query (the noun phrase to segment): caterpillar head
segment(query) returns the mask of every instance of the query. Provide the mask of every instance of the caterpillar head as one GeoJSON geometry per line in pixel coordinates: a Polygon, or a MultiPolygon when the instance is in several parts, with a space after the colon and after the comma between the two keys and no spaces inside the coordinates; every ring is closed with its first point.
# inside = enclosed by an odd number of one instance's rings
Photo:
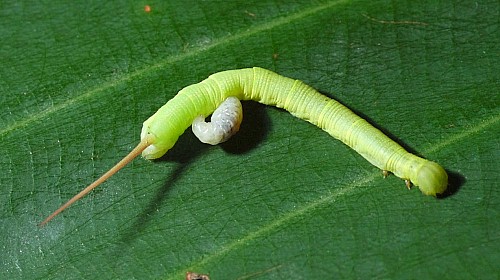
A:
{"type": "Polygon", "coordinates": [[[419,167],[416,173],[416,178],[410,180],[426,195],[431,195],[435,196],[442,193],[446,190],[448,183],[448,176],[445,170],[438,164],[434,162],[425,160],[427,161],[419,167]]]}

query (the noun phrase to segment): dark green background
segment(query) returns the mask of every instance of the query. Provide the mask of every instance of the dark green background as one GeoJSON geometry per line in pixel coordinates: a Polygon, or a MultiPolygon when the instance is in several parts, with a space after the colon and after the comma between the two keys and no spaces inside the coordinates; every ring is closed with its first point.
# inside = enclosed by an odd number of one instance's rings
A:
{"type": "Polygon", "coordinates": [[[0,279],[69,279],[74,278],[105,279],[182,279],[186,271],[206,272],[214,279],[312,279],[355,278],[458,279],[471,278],[494,279],[499,278],[500,248],[499,186],[500,134],[500,44],[499,1],[313,1],[185,1],[46,1],[3,1],[0,5],[0,141],[1,186],[0,191],[0,279]],[[221,70],[259,66],[303,81],[350,107],[409,149],[441,164],[451,173],[452,193],[442,200],[424,196],[416,189],[406,191],[403,181],[393,176],[383,179],[380,172],[352,150],[315,127],[283,111],[250,102],[244,103],[245,117],[241,132],[227,143],[214,147],[200,144],[189,130],[163,159],[151,162],[140,158],[42,229],[35,225],[116,162],[138,142],[142,122],[182,88],[221,70]],[[143,10],[146,3],[153,9],[149,14],[143,10]]]}

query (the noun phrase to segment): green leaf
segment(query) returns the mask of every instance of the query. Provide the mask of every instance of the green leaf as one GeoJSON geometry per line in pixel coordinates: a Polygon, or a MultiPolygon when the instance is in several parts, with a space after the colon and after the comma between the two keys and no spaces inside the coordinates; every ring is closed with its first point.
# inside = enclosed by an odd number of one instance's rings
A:
{"type": "Polygon", "coordinates": [[[212,279],[449,278],[498,278],[500,261],[499,172],[500,98],[499,1],[317,1],[173,1],[3,1],[0,5],[0,61],[0,98],[1,180],[0,279],[24,279],[182,279],[187,271],[209,274],[212,279]],[[259,66],[303,81],[347,105],[415,153],[442,164],[451,174],[451,193],[442,199],[424,196],[416,189],[406,190],[403,181],[393,176],[386,178],[358,154],[319,129],[281,110],[249,102],[244,104],[245,118],[240,133],[223,145],[211,147],[198,143],[189,130],[163,159],[151,162],[139,158],[41,229],[36,224],[114,164],[138,142],[142,122],[182,88],[199,81],[216,71],[259,66]],[[144,12],[144,5],[150,5],[151,12],[144,12]]]}

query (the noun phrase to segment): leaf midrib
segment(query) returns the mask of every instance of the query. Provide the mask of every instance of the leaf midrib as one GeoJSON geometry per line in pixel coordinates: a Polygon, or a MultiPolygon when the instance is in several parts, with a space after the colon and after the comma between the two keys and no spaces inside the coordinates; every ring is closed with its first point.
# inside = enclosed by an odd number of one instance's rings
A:
{"type": "Polygon", "coordinates": [[[0,139],[13,131],[34,125],[39,121],[68,107],[76,103],[93,97],[100,93],[136,79],[140,79],[173,64],[207,52],[217,47],[232,43],[241,39],[288,24],[294,23],[304,18],[315,15],[323,11],[349,1],[345,0],[340,0],[313,7],[283,17],[279,17],[267,22],[262,23],[228,36],[213,40],[211,44],[190,49],[190,51],[176,55],[171,56],[155,64],[150,65],[107,82],[98,85],[79,95],[39,112],[32,114],[28,117],[14,122],[0,130],[0,139]]]}
{"type": "MultiPolygon", "coordinates": [[[[229,252],[249,243],[264,235],[285,225],[297,218],[317,209],[322,206],[335,202],[339,197],[343,197],[357,190],[361,191],[363,186],[373,182],[377,178],[381,178],[381,174],[378,170],[364,176],[356,178],[344,185],[340,183],[337,189],[326,196],[310,202],[300,207],[298,207],[270,221],[265,225],[240,237],[232,240],[210,254],[201,256],[200,258],[194,261],[189,265],[177,271],[166,279],[180,279],[185,273],[185,271],[193,271],[212,261],[229,253],[229,252]]],[[[422,152],[426,154],[431,154],[441,149],[445,148],[463,140],[468,137],[485,130],[489,127],[496,125],[500,120],[500,113],[487,120],[482,120],[478,123],[470,126],[466,129],[452,137],[439,141],[422,152]]]]}

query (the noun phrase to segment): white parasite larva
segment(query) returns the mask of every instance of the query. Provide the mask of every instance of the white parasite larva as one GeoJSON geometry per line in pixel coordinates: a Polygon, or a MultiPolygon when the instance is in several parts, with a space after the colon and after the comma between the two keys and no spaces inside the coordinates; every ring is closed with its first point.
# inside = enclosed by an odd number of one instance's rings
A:
{"type": "Polygon", "coordinates": [[[192,130],[195,135],[201,142],[214,145],[227,141],[231,136],[238,132],[243,116],[242,106],[238,98],[234,97],[229,97],[212,113],[211,122],[205,122],[205,116],[201,115],[194,119],[192,126],[192,130]]]}

